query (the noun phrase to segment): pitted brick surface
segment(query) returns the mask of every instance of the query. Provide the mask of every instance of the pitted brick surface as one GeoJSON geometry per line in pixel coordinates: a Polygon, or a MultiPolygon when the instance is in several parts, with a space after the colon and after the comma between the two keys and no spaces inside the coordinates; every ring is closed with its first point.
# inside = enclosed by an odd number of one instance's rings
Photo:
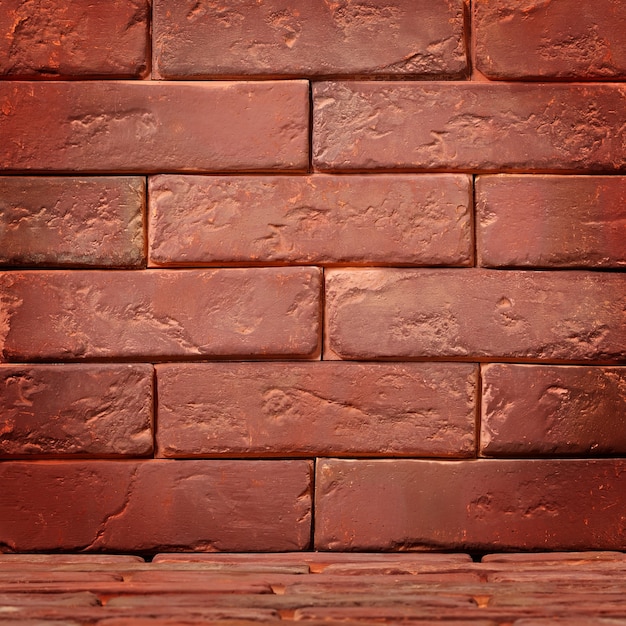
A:
{"type": "Polygon", "coordinates": [[[277,0],[236,0],[225,3],[208,2],[182,3],[172,0],[154,0],[154,63],[159,75],[166,78],[206,77],[284,76],[355,74],[434,77],[432,76],[462,77],[466,70],[464,5],[462,0],[431,1],[427,0],[389,0],[371,3],[340,0],[336,2],[312,2],[308,0],[292,0],[286,4],[277,0]]]}

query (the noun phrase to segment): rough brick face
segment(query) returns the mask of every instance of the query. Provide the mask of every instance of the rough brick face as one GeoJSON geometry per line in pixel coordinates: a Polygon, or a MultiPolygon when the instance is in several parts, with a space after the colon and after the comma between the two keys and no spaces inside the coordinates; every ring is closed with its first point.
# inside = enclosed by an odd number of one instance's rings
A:
{"type": "Polygon", "coordinates": [[[102,77],[135,78],[143,75],[149,66],[149,21],[150,5],[148,0],[110,0],[106,3],[94,3],[89,0],[4,0],[0,20],[0,75],[12,78],[29,78],[102,77]]]}
{"type": "Polygon", "coordinates": [[[468,456],[474,453],[476,370],[471,364],[353,364],[336,362],[303,364],[275,363],[210,364],[169,364],[157,366],[159,394],[158,437],[159,455],[169,457],[212,456],[380,456],[468,456]]]}
{"type": "Polygon", "coordinates": [[[140,177],[86,177],[74,178],[52,177],[0,177],[0,265],[94,266],[113,266],[126,267],[139,266],[145,262],[144,247],[145,180],[140,177]]]}
{"type": "Polygon", "coordinates": [[[326,270],[326,342],[332,358],[354,359],[442,357],[475,359],[494,358],[570,361],[587,360],[620,361],[626,356],[626,336],[624,332],[624,310],[626,306],[626,278],[623,274],[499,271],[478,269],[452,270],[372,269],[361,270],[326,270]]]}
{"type": "Polygon", "coordinates": [[[611,455],[622,456],[626,451],[626,367],[540,366],[526,365],[490,364],[482,367],[482,388],[481,453],[487,456],[611,455]]]}
{"type": "Polygon", "coordinates": [[[304,549],[309,542],[310,488],[311,463],[307,461],[152,461],[139,462],[125,461],[7,462],[0,464],[0,480],[3,486],[0,497],[3,514],[0,524],[0,536],[8,549],[21,551],[64,550],[153,551],[162,550],[190,550],[275,551],[304,549]]]}
{"type": "Polygon", "coordinates": [[[623,508],[626,504],[626,463],[622,460],[486,460],[472,461],[364,460],[360,461],[328,459],[317,461],[315,544],[318,550],[381,550],[413,548],[467,550],[501,549],[533,550],[622,549],[623,508]]]}
{"type": "Polygon", "coordinates": [[[17,82],[0,84],[0,134],[5,138],[0,151],[0,169],[42,171],[134,172],[170,171],[306,169],[308,156],[308,88],[304,81],[279,82],[270,81],[262,83],[224,82],[199,83],[117,82],[61,82],[51,83],[17,82]]]}
{"type": "Polygon", "coordinates": [[[479,71],[494,79],[530,79],[613,80],[626,78],[626,5],[620,0],[595,0],[591,3],[574,0],[543,1],[537,0],[522,2],[515,0],[473,0],[476,65],[479,71]]]}
{"type": "Polygon", "coordinates": [[[44,271],[0,273],[0,317],[3,342],[2,354],[5,360],[70,360],[90,358],[153,358],[246,355],[255,356],[313,356],[318,347],[320,273],[317,268],[245,269],[130,271],[44,271]]]}
{"type": "Polygon", "coordinates": [[[267,75],[308,76],[347,74],[460,77],[466,70],[463,1],[389,0],[383,3],[354,2],[343,0],[336,2],[312,2],[308,0],[292,0],[288,3],[277,1],[236,0],[226,3],[182,3],[175,0],[154,0],[154,57],[157,73],[166,78],[267,75]]]}
{"type": "Polygon", "coordinates": [[[477,177],[475,185],[477,224],[477,252],[480,265],[491,267],[521,266],[534,267],[569,267],[626,268],[626,177],[612,176],[563,176],[495,175],[477,177]]]}
{"type": "Polygon", "coordinates": [[[477,83],[472,84],[372,82],[319,82],[313,86],[314,107],[313,163],[321,171],[385,169],[523,171],[569,170],[616,171],[626,168],[623,146],[626,130],[626,87],[622,85],[550,85],[522,84],[500,85],[477,83]]]}
{"type": "Polygon", "coordinates": [[[117,456],[128,455],[143,456],[152,453],[152,441],[153,369],[151,365],[89,365],[56,364],[52,365],[0,365],[0,457],[67,456],[117,456]]]}
{"type": "MultiPolygon", "coordinates": [[[[0,551],[87,551],[91,552],[347,550],[623,550],[626,447],[626,0],[110,0],[4,0],[0,19],[0,551]]],[[[423,600],[423,583],[522,584],[529,572],[487,565],[435,572],[415,563],[334,560],[316,552],[318,560],[273,561],[272,579],[242,571],[226,580],[217,572],[211,594],[242,596],[226,614],[205,600],[194,620],[362,619],[467,621],[462,607],[473,606],[475,622],[519,624],[546,598],[486,598],[467,590],[427,611],[362,604],[388,575],[411,602],[423,600]],[[331,593],[340,607],[319,607],[319,595],[331,593]]],[[[172,580],[155,571],[113,573],[106,568],[81,582],[77,563],[46,580],[40,571],[30,583],[48,596],[87,584],[99,612],[11,614],[11,618],[96,623],[115,612],[119,625],[144,618],[170,623],[180,615],[157,613],[131,598],[144,583],[155,594],[206,590],[180,562],[172,580]]],[[[20,584],[0,571],[0,595],[20,584]]],[[[606,595],[606,572],[594,588],[606,595]]],[[[197,570],[218,566],[200,559],[197,570]]]]}
{"type": "Polygon", "coordinates": [[[352,176],[264,177],[166,176],[150,178],[150,262],[154,265],[241,263],[403,264],[422,265],[468,265],[472,259],[473,249],[470,230],[472,189],[469,177],[462,175],[383,175],[379,177],[352,176]]]}

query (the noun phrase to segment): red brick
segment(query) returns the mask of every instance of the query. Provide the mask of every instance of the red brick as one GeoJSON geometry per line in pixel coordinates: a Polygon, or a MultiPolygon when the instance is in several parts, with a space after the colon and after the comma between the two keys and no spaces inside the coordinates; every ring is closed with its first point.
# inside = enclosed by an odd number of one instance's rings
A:
{"type": "Polygon", "coordinates": [[[602,176],[552,176],[497,175],[477,177],[476,184],[477,238],[479,265],[491,267],[515,266],[621,268],[626,267],[626,177],[602,176]]]}
{"type": "Polygon", "coordinates": [[[109,566],[116,567],[123,569],[145,563],[144,559],[135,555],[71,554],[16,554],[0,553],[0,565],[22,569],[29,567],[68,567],[101,568],[109,566]]]}
{"type": "Polygon", "coordinates": [[[66,360],[90,358],[164,358],[178,356],[195,357],[239,355],[275,356],[279,355],[312,356],[318,349],[320,271],[316,268],[242,269],[131,271],[41,271],[0,273],[0,300],[3,304],[4,328],[0,324],[0,345],[4,343],[3,355],[6,360],[66,360]]]}
{"type": "Polygon", "coordinates": [[[86,265],[126,267],[139,266],[144,263],[144,226],[145,184],[143,178],[133,177],[64,178],[56,177],[0,177],[0,265],[49,265],[59,266],[86,265]]]}
{"type": "Polygon", "coordinates": [[[433,2],[426,0],[389,0],[383,4],[341,0],[332,3],[292,0],[287,4],[278,0],[263,1],[243,0],[219,5],[215,3],[182,4],[174,0],[154,0],[154,61],[157,72],[163,77],[176,78],[190,77],[304,76],[353,74],[413,76],[417,75],[459,77],[466,72],[463,1],[433,2]]]}
{"type": "Polygon", "coordinates": [[[457,83],[370,82],[320,82],[313,86],[314,106],[313,158],[317,169],[327,171],[384,169],[490,171],[602,170],[617,171],[626,167],[622,145],[626,138],[626,85],[564,85],[457,83]]]}
{"type": "Polygon", "coordinates": [[[112,617],[98,621],[98,626],[205,626],[209,624],[217,626],[257,626],[261,623],[265,626],[281,626],[281,619],[275,612],[258,609],[218,609],[202,608],[201,612],[194,611],[192,615],[182,616],[176,611],[166,617],[158,615],[145,617],[130,616],[124,617],[112,617]]]}
{"type": "Polygon", "coordinates": [[[149,365],[56,365],[0,365],[0,457],[24,457],[34,455],[90,455],[101,456],[144,455],[152,453],[152,394],[153,367],[149,365]]]}
{"type": "Polygon", "coordinates": [[[308,131],[309,101],[308,84],[304,81],[166,83],[146,82],[16,82],[0,84],[0,133],[4,138],[0,151],[0,169],[15,171],[153,172],[158,171],[302,170],[308,167],[308,131]]]}
{"type": "Polygon", "coordinates": [[[148,49],[150,4],[148,0],[115,0],[106,4],[95,4],[89,0],[33,0],[26,2],[19,0],[6,0],[0,13],[0,75],[12,78],[119,77],[139,77],[145,74],[148,68],[148,49]]]}
{"type": "Polygon", "coordinates": [[[81,550],[134,552],[166,550],[275,551],[304,549],[309,542],[311,501],[309,491],[311,463],[304,461],[158,461],[79,461],[5,462],[0,464],[0,478],[3,488],[0,494],[0,536],[5,547],[12,551],[81,550]]]}
{"type": "Polygon", "coordinates": [[[410,607],[399,605],[383,607],[373,607],[369,606],[359,607],[309,607],[297,610],[294,619],[298,621],[302,620],[306,623],[312,620],[334,620],[350,624],[361,624],[363,620],[370,620],[382,623],[395,623],[415,620],[419,623],[428,620],[426,623],[434,624],[441,623],[447,626],[496,626],[497,622],[468,615],[468,619],[458,619],[460,610],[469,614],[479,610],[469,602],[463,603],[455,602],[432,601],[417,607],[410,607]],[[453,603],[456,610],[451,611],[445,610],[453,603]],[[434,614],[436,614],[436,621],[430,621],[434,614]]]}
{"type": "Polygon", "coordinates": [[[468,265],[472,263],[471,216],[471,180],[465,175],[341,176],[221,177],[163,175],[150,180],[150,260],[153,265],[244,263],[402,264],[421,265],[468,265]]]}
{"type": "Polygon", "coordinates": [[[371,455],[412,456],[469,456],[474,454],[477,373],[474,364],[359,364],[318,362],[299,365],[290,363],[192,364],[167,364],[156,367],[159,391],[158,440],[159,456],[172,457],[225,456],[334,456],[371,455]]]}
{"type": "Polygon", "coordinates": [[[253,564],[260,563],[265,565],[274,564],[306,563],[310,565],[311,572],[323,571],[327,566],[332,564],[347,565],[351,564],[355,565],[387,563],[392,559],[400,568],[407,562],[413,564],[418,562],[427,565],[467,564],[472,562],[471,556],[464,553],[397,553],[393,554],[377,553],[360,553],[356,552],[344,553],[312,552],[290,552],[277,554],[235,554],[201,553],[184,554],[176,553],[163,553],[155,555],[151,562],[176,565],[185,563],[194,564],[228,563],[233,564],[246,563],[253,564]]]}
{"type": "Polygon", "coordinates": [[[595,360],[609,362],[623,360],[626,354],[623,311],[626,306],[626,275],[617,273],[505,271],[474,269],[387,269],[326,270],[327,336],[328,349],[324,353],[332,358],[354,359],[443,357],[479,359],[487,357],[565,362],[595,360]]]}
{"type": "Polygon", "coordinates": [[[605,561],[612,562],[613,561],[622,562],[626,560],[626,554],[622,552],[612,551],[582,551],[580,552],[570,552],[528,553],[524,552],[520,553],[497,553],[484,555],[481,559],[481,563],[533,564],[542,565],[546,562],[565,562],[572,561],[578,564],[582,564],[586,566],[596,561],[605,562],[605,561]]]}
{"type": "Polygon", "coordinates": [[[524,2],[517,0],[473,0],[473,8],[476,66],[478,70],[493,79],[534,79],[614,80],[626,78],[626,7],[621,0],[595,0],[591,4],[574,0],[528,0],[524,2]]]}
{"type": "Polygon", "coordinates": [[[25,609],[37,607],[46,607],[53,610],[60,607],[95,607],[100,605],[97,596],[89,592],[47,594],[25,593],[19,592],[17,593],[0,593],[0,605],[4,608],[11,607],[11,613],[18,613],[20,609],[25,609]]]}
{"type": "Polygon", "coordinates": [[[542,366],[493,364],[482,367],[483,392],[481,430],[481,453],[487,456],[535,456],[568,455],[586,456],[599,455],[621,456],[626,454],[626,367],[542,366]]]}
{"type": "Polygon", "coordinates": [[[626,504],[626,460],[490,460],[454,461],[404,460],[347,460],[329,459],[317,461],[315,536],[316,549],[349,550],[428,549],[491,551],[500,550],[619,550],[623,547],[623,511],[626,504]]]}

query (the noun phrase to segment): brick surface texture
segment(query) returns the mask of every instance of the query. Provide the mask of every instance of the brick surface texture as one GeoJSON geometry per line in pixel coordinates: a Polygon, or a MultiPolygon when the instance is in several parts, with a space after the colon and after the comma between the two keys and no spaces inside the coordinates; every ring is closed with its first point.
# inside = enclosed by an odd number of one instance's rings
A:
{"type": "MultiPolygon", "coordinates": [[[[207,594],[193,560],[180,562],[165,576],[142,561],[93,561],[89,573],[70,560],[44,576],[45,556],[27,563],[12,552],[120,552],[151,557],[157,552],[299,552],[327,560],[268,559],[251,574],[247,560],[212,561],[211,593],[230,597],[229,604],[196,603],[190,623],[273,623],[287,619],[327,624],[441,620],[461,625],[468,606],[486,609],[471,624],[540,624],[531,603],[547,604],[521,556],[475,569],[467,553],[452,561],[417,561],[402,551],[577,551],[578,557],[556,556],[550,573],[568,605],[576,557],[589,566],[587,607],[602,604],[591,596],[622,566],[613,551],[624,550],[626,470],[626,3],[619,0],[456,0],[318,1],[38,0],[7,0],[0,11],[0,554],[0,606],[22,623],[179,624],[175,611],[155,612],[153,599],[166,593],[173,606],[207,594]],[[375,599],[385,576],[393,576],[403,604],[391,606],[375,599]],[[483,591],[427,596],[422,585],[483,585],[483,591]],[[484,585],[526,584],[527,596],[489,597],[484,585]],[[33,573],[17,595],[8,556],[33,573]],[[592,549],[610,562],[600,574],[585,553],[592,549]],[[360,550],[371,554],[343,562],[338,552],[360,550]],[[143,585],[153,594],[142,604],[134,592],[143,585]],[[395,562],[380,560],[376,552],[395,552],[395,562]]],[[[605,597],[606,619],[624,616],[605,597]]],[[[564,616],[550,603],[554,624],[564,616]]]]}

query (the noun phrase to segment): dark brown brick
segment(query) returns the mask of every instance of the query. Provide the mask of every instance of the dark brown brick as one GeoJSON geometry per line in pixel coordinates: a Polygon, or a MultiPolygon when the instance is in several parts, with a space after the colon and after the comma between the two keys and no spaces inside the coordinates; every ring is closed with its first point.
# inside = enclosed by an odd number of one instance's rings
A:
{"type": "Polygon", "coordinates": [[[179,356],[196,357],[240,355],[272,356],[283,355],[311,357],[319,348],[320,271],[316,268],[259,268],[253,269],[123,271],[41,271],[0,273],[0,346],[5,360],[64,360],[98,358],[163,358],[179,356]]]}
{"type": "Polygon", "coordinates": [[[476,66],[478,70],[493,79],[534,79],[613,80],[626,78],[626,5],[620,0],[596,0],[591,4],[574,0],[529,0],[522,2],[518,0],[473,0],[473,8],[476,66]]]}
{"type": "Polygon", "coordinates": [[[340,456],[367,455],[464,457],[474,454],[477,370],[471,364],[355,364],[333,363],[164,364],[156,367],[159,392],[158,439],[159,455],[167,457],[236,456],[340,456]]]}
{"type": "Polygon", "coordinates": [[[276,551],[305,549],[309,541],[311,500],[309,490],[311,464],[307,461],[152,461],[77,461],[5,462],[0,464],[0,477],[3,487],[0,496],[0,535],[5,548],[15,551],[82,550],[133,552],[164,550],[276,551]]]}
{"type": "Polygon", "coordinates": [[[482,460],[465,461],[391,460],[350,460],[324,459],[317,462],[316,498],[316,548],[320,550],[380,550],[422,548],[428,549],[492,551],[501,550],[621,550],[623,546],[623,508],[626,504],[626,460],[482,460]]]}
{"type": "Polygon", "coordinates": [[[150,260],[152,265],[187,265],[233,263],[245,264],[290,263],[351,264],[470,265],[473,256],[470,223],[472,189],[469,177],[462,175],[383,175],[375,177],[355,176],[284,176],[271,178],[258,176],[185,176],[163,175],[150,179],[150,260]]]}
{"type": "Polygon", "coordinates": [[[606,176],[593,176],[490,175],[478,177],[476,181],[477,248],[480,265],[491,267],[519,266],[538,267],[573,267],[626,268],[626,248],[624,241],[626,234],[626,177],[606,176]]]}
{"type": "Polygon", "coordinates": [[[136,78],[146,74],[149,62],[149,24],[150,4],[148,0],[115,0],[106,4],[94,3],[89,0],[30,0],[26,2],[19,0],[5,0],[0,15],[0,75],[12,78],[117,77],[136,78]]]}
{"type": "Polygon", "coordinates": [[[0,265],[97,266],[132,267],[145,263],[144,240],[145,181],[138,177],[83,177],[79,178],[51,177],[0,177],[0,265]]]}
{"type": "Polygon", "coordinates": [[[326,269],[326,320],[327,354],[331,358],[354,359],[442,357],[472,359],[497,358],[563,362],[596,360],[609,362],[622,361],[626,356],[626,340],[623,311],[626,307],[626,275],[583,271],[561,272],[504,271],[477,269],[385,269],[359,270],[326,269]]]}
{"type": "Polygon", "coordinates": [[[68,455],[117,456],[128,455],[144,455],[152,453],[152,390],[153,368],[149,365],[55,365],[0,365],[0,457],[25,457],[33,455],[63,456],[68,455]]]}
{"type": "Polygon", "coordinates": [[[173,83],[139,82],[0,82],[0,134],[4,138],[0,150],[0,170],[19,171],[63,171],[144,173],[158,171],[304,170],[308,165],[308,129],[309,103],[308,84],[304,81],[173,83]]]}
{"type": "Polygon", "coordinates": [[[617,171],[626,169],[623,143],[626,139],[626,85],[561,85],[462,83],[371,82],[319,82],[313,86],[314,106],[313,157],[316,168],[325,171],[393,169],[423,170],[536,171],[560,170],[617,171]]]}
{"type": "Polygon", "coordinates": [[[170,0],[154,0],[154,55],[156,71],[164,78],[194,77],[309,76],[349,74],[459,77],[466,71],[463,0],[436,2],[425,0],[389,0],[384,3],[353,2],[344,0],[333,2],[311,2],[307,0],[292,0],[287,4],[278,0],[238,0],[229,3],[201,2],[194,5],[170,0]]]}
{"type": "Polygon", "coordinates": [[[626,454],[626,367],[593,367],[490,364],[482,367],[483,394],[481,428],[481,452],[487,456],[611,455],[620,456],[626,454]]]}

